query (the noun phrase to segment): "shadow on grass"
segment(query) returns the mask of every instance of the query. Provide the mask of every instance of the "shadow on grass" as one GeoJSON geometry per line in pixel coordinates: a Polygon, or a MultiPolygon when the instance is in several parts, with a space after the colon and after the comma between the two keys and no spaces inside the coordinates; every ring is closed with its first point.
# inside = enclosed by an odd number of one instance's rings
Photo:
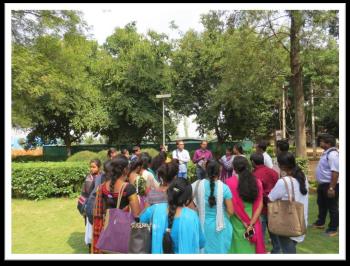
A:
{"type": "Polygon", "coordinates": [[[75,232],[71,234],[67,242],[73,250],[73,253],[76,254],[88,254],[88,248],[84,241],[85,235],[85,233],[79,232],[75,232]]]}

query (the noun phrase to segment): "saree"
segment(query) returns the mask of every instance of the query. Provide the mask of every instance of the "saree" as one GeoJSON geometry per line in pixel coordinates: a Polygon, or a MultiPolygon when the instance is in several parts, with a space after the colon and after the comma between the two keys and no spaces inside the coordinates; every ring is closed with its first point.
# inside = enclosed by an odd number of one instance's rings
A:
{"type": "MultiPolygon", "coordinates": [[[[245,210],[245,204],[239,195],[238,188],[238,176],[233,176],[225,181],[232,193],[232,199],[235,215],[242,221],[247,224],[251,223],[250,222],[250,217],[245,210]]],[[[255,234],[250,240],[249,238],[249,242],[255,245],[255,254],[264,254],[266,253],[264,240],[262,226],[260,220],[258,219],[254,226],[255,234]]],[[[258,192],[258,196],[252,205],[252,213],[254,213],[263,199],[263,191],[261,181],[257,179],[258,192]]]]}

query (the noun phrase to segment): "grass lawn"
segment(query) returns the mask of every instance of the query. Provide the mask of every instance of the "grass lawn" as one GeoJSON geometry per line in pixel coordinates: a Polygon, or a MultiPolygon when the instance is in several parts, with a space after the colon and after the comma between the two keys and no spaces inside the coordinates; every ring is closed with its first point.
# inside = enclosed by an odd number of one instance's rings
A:
{"type": "MultiPolygon", "coordinates": [[[[12,199],[12,253],[19,254],[66,254],[87,253],[87,248],[84,242],[84,221],[76,208],[76,199],[69,199],[62,198],[58,199],[51,199],[35,202],[35,201],[12,199]]],[[[335,254],[339,253],[339,241],[338,236],[332,238],[325,236],[322,230],[309,228],[307,234],[305,241],[297,246],[297,253],[330,254],[335,254]]],[[[309,210],[309,223],[315,222],[317,214],[316,195],[310,195],[309,210]]]]}

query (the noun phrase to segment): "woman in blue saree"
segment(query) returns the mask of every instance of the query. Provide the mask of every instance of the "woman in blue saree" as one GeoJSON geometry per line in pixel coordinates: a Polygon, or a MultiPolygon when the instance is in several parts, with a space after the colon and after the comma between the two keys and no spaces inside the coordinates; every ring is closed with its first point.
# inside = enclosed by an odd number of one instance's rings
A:
{"type": "Polygon", "coordinates": [[[200,249],[204,247],[205,241],[197,213],[193,210],[186,207],[192,201],[192,188],[188,181],[182,178],[180,179],[175,179],[170,185],[167,190],[168,196],[168,203],[159,203],[147,208],[140,216],[140,222],[152,224],[152,254],[174,253],[177,254],[193,254],[200,253],[200,249]]]}

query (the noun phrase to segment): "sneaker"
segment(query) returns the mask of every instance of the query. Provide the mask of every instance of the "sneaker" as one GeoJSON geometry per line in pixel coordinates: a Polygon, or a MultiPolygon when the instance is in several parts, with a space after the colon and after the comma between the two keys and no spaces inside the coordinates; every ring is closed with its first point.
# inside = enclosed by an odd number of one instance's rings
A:
{"type": "Polygon", "coordinates": [[[329,236],[329,237],[333,237],[337,235],[338,232],[330,229],[327,229],[325,232],[325,234],[329,236]]]}
{"type": "Polygon", "coordinates": [[[312,228],[323,229],[325,228],[325,225],[323,225],[325,224],[321,225],[317,223],[313,223],[312,226],[312,228]]]}

